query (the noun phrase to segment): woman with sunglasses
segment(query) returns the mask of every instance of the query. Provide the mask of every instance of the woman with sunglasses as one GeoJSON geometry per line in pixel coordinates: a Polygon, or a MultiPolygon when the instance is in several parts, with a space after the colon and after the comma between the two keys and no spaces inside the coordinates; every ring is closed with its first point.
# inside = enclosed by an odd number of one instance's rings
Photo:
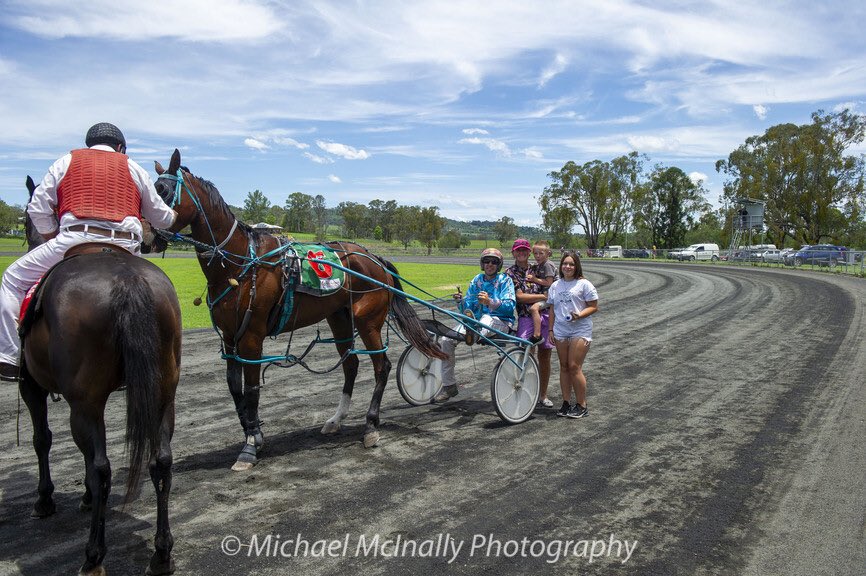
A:
{"type": "Polygon", "coordinates": [[[551,305],[550,312],[550,340],[556,347],[560,363],[560,384],[564,402],[556,415],[572,418],[582,418],[588,415],[586,400],[587,383],[582,368],[592,340],[592,320],[590,316],[598,311],[598,296],[596,288],[584,277],[579,256],[571,252],[566,252],[561,259],[559,267],[559,279],[552,284],[548,293],[548,301],[551,305]],[[576,404],[569,404],[573,393],[576,404]]]}

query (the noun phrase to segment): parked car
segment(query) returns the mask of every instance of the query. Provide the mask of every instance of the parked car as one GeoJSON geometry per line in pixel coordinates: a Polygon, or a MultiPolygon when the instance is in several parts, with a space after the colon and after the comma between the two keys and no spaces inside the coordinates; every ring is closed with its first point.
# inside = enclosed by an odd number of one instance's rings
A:
{"type": "Polygon", "coordinates": [[[608,258],[619,258],[623,257],[623,249],[621,245],[612,245],[604,248],[603,253],[603,257],[608,258]]]}
{"type": "Polygon", "coordinates": [[[667,259],[670,259],[679,260],[681,252],[686,249],[683,247],[669,250],[667,253],[667,259]]]}
{"type": "Polygon", "coordinates": [[[834,266],[841,262],[845,262],[845,252],[848,248],[827,244],[820,244],[816,245],[812,245],[802,248],[795,253],[793,258],[795,267],[805,264],[815,265],[834,266]]]}
{"type": "Polygon", "coordinates": [[[769,249],[760,254],[761,262],[770,263],[782,263],[782,251],[777,249],[769,249]]]}
{"type": "Polygon", "coordinates": [[[794,260],[795,256],[798,251],[807,249],[810,246],[806,245],[802,245],[799,249],[790,248],[783,250],[782,258],[785,265],[792,266],[795,264],[794,260]]]}
{"type": "Polygon", "coordinates": [[[649,250],[645,249],[624,249],[622,254],[624,258],[650,258],[651,254],[649,250]]]}
{"type": "Polygon", "coordinates": [[[682,250],[679,254],[678,259],[683,260],[695,261],[696,260],[705,260],[718,261],[720,254],[720,250],[718,245],[713,243],[701,243],[697,244],[694,244],[682,250]]]}

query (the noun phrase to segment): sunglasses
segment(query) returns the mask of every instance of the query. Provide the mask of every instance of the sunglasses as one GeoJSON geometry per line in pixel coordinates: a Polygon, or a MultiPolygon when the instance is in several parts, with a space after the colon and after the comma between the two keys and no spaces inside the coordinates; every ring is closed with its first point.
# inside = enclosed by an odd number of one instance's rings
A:
{"type": "Polygon", "coordinates": [[[495,258],[483,258],[481,261],[482,264],[498,264],[499,260],[495,258]]]}

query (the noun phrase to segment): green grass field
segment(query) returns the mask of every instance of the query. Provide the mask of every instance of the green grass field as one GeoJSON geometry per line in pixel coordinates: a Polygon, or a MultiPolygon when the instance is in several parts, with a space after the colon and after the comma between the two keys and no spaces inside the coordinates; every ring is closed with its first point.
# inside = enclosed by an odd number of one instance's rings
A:
{"type": "MultiPolygon", "coordinates": [[[[211,327],[207,305],[194,306],[193,301],[204,293],[206,281],[197,260],[192,258],[153,258],[152,262],[164,270],[173,283],[177,292],[182,311],[184,329],[211,327]]],[[[477,266],[409,263],[402,263],[397,266],[400,276],[436,297],[446,297],[455,291],[458,284],[465,293],[468,282],[477,272],[477,266]]],[[[407,283],[403,284],[405,292],[422,299],[430,301],[431,297],[407,283]]],[[[14,261],[15,257],[0,257],[0,274],[14,261]]]]}

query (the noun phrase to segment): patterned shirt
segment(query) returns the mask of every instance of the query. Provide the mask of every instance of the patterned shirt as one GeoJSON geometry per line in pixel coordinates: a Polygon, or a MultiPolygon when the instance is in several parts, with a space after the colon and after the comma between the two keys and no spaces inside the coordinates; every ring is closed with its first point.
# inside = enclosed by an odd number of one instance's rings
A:
{"type": "MultiPolygon", "coordinates": [[[[541,287],[534,283],[527,282],[526,275],[531,269],[529,268],[526,269],[520,268],[516,263],[510,267],[505,272],[512,280],[515,289],[515,293],[520,292],[527,294],[541,294],[541,287]]],[[[527,317],[531,316],[529,309],[531,304],[517,302],[516,308],[518,317],[527,317]]]]}

